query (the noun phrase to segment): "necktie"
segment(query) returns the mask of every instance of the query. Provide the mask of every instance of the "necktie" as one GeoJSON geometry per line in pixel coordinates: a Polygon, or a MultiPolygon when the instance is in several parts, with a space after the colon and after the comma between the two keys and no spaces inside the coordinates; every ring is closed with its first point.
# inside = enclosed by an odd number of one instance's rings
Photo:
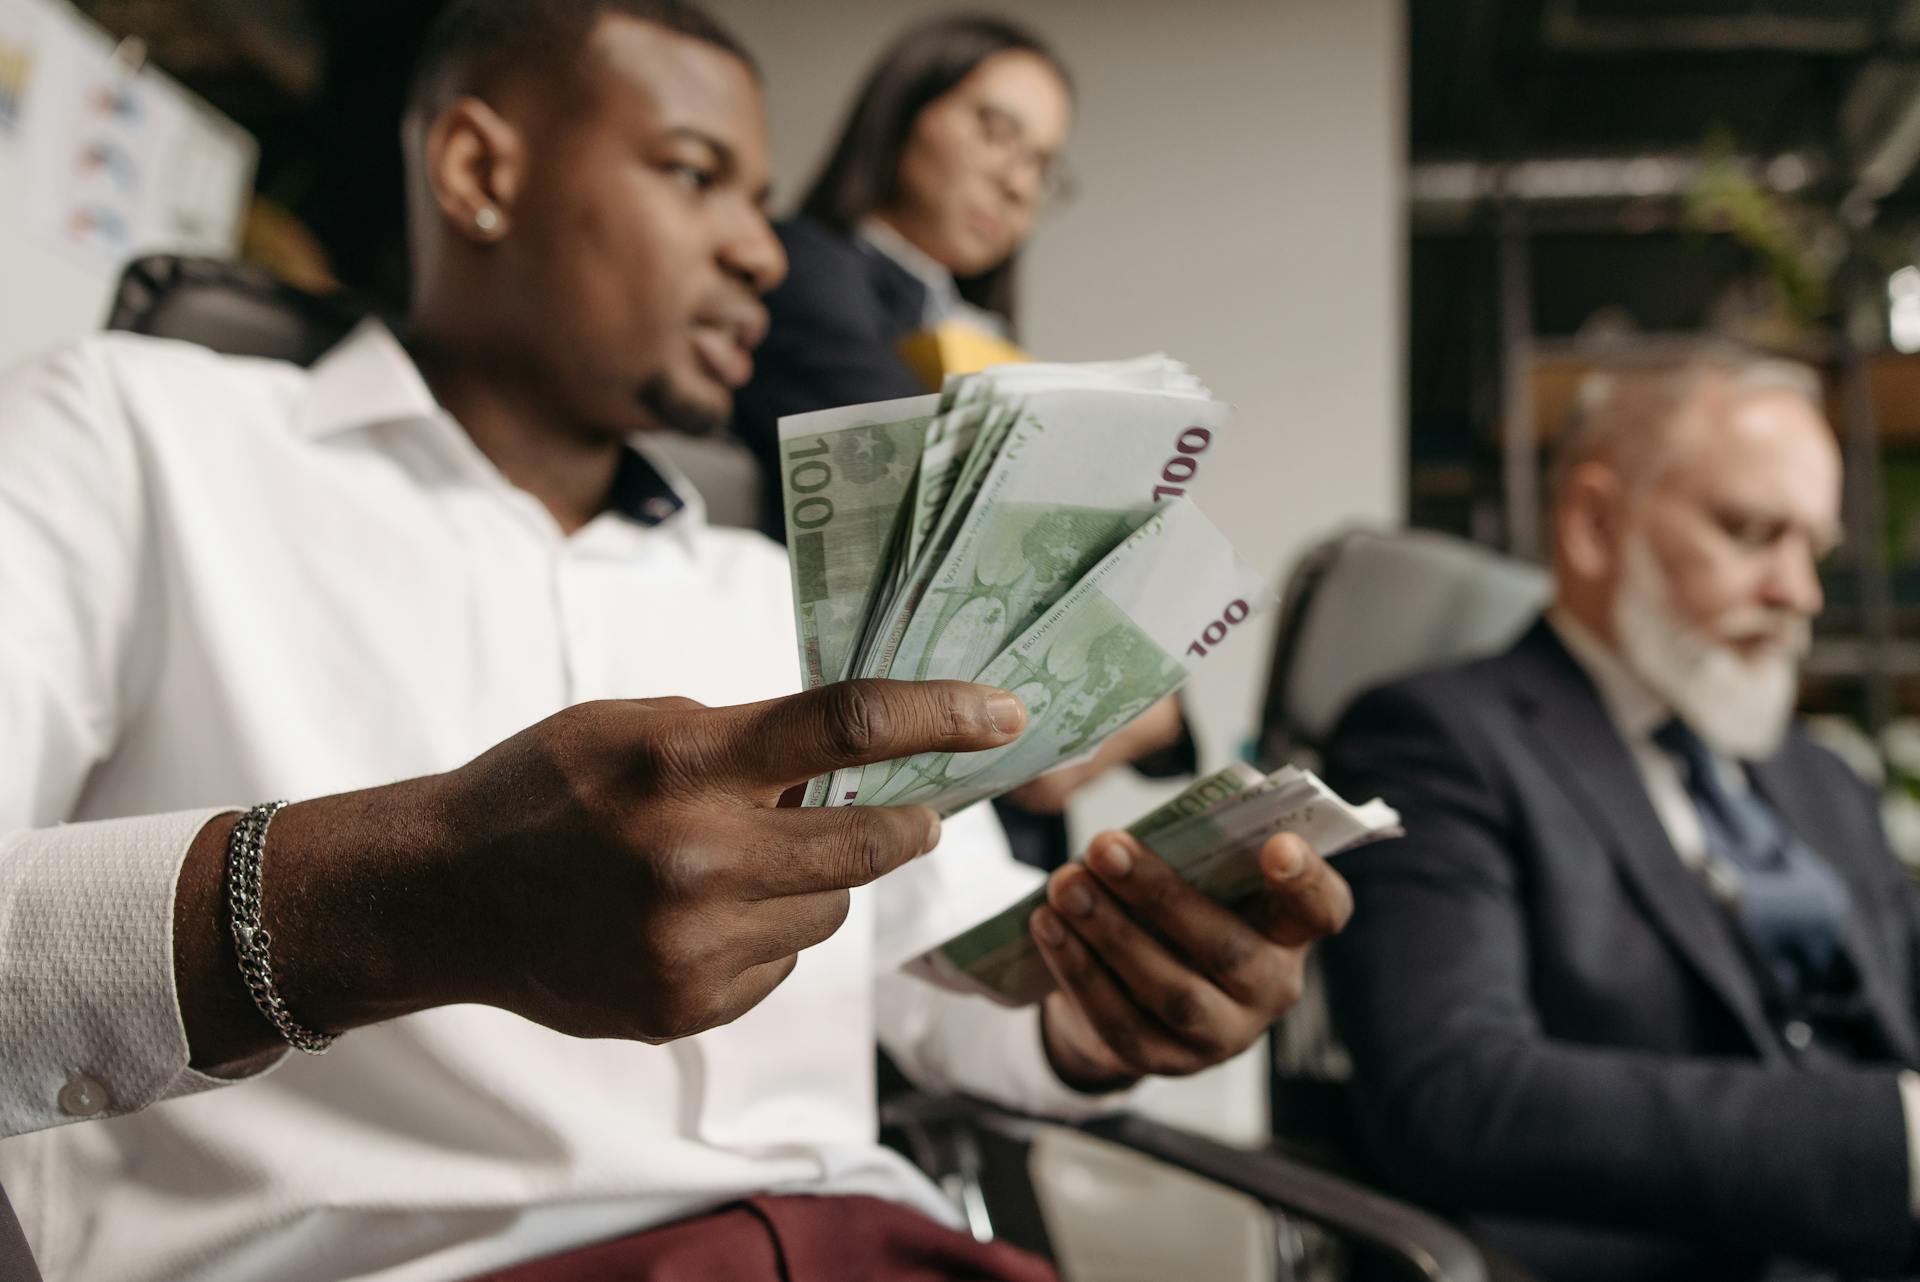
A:
{"type": "Polygon", "coordinates": [[[1676,718],[1655,732],[1653,741],[1676,758],[1702,823],[1709,856],[1723,861],[1739,873],[1740,895],[1734,908],[1737,923],[1783,993],[1798,998],[1821,988],[1840,953],[1851,898],[1845,884],[1824,860],[1789,831],[1762,797],[1751,791],[1736,792],[1726,787],[1707,744],[1689,727],[1676,718]]]}

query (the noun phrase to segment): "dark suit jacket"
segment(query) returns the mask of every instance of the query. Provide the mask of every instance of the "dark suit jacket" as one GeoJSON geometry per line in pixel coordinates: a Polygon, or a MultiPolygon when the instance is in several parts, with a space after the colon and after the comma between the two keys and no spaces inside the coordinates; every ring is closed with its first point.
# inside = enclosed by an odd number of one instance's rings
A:
{"type": "MultiPolygon", "coordinates": [[[[1550,1279],[1680,1280],[1759,1277],[1771,1256],[1881,1277],[1904,1272],[1912,1246],[1907,1139],[1894,1064],[1817,1063],[1789,1049],[1769,1020],[1729,920],[1671,847],[1628,752],[1587,677],[1543,623],[1503,656],[1403,680],[1367,695],[1344,717],[1329,748],[1328,779],[1347,797],[1383,796],[1402,812],[1408,836],[1341,857],[1357,903],[1351,927],[1324,948],[1335,1024],[1354,1056],[1356,1123],[1364,1160],[1389,1184],[1419,1201],[1477,1223],[1494,1244],[1550,1279]]],[[[1918,1064],[1915,892],[1884,841],[1872,794],[1845,766],[1796,731],[1778,756],[1752,769],[1753,782],[1789,825],[1847,879],[1855,908],[1849,939],[1869,1003],[1905,1065],[1918,1064]]]]}
{"type": "Polygon", "coordinates": [[[922,394],[926,390],[895,353],[898,339],[920,327],[927,289],[906,270],[866,243],[844,236],[803,214],[775,227],[790,260],[787,278],[765,298],[771,323],[767,338],[756,352],[754,377],[736,396],[733,430],[760,462],[762,481],[762,530],[784,543],[785,527],[778,459],[777,419],[785,415],[922,394]]]}

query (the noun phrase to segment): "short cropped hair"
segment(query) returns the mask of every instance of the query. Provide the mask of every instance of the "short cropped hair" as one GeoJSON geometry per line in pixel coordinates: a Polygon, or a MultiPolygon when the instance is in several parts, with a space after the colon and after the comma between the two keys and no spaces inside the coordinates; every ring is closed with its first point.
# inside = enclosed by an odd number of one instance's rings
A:
{"type": "Polygon", "coordinates": [[[691,0],[450,0],[428,28],[409,83],[404,115],[412,123],[439,110],[450,97],[469,93],[482,96],[511,76],[562,78],[571,70],[600,17],[612,15],[648,22],[718,48],[743,62],[758,79],[759,69],[745,47],[724,27],[691,0]]]}
{"type": "Polygon", "coordinates": [[[1660,479],[1673,460],[1682,411],[1703,388],[1716,386],[1733,399],[1777,390],[1795,394],[1824,414],[1820,376],[1807,364],[1724,342],[1706,342],[1663,349],[1656,353],[1611,361],[1589,374],[1579,386],[1573,417],[1555,453],[1548,492],[1558,502],[1574,469],[1595,460],[1611,463],[1632,493],[1642,493],[1660,479]]]}

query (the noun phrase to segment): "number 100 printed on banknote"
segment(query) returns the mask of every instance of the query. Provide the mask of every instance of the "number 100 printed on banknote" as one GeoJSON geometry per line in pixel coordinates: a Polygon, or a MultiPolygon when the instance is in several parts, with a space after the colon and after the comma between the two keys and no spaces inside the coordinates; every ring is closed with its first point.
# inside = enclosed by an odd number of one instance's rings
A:
{"type": "Polygon", "coordinates": [[[1019,741],[990,753],[930,755],[840,772],[812,781],[807,805],[924,803],[948,814],[1084,755],[1173,689],[1271,599],[1268,589],[1194,503],[1190,492],[1217,466],[1229,415],[1182,365],[1163,356],[1081,365],[1014,365],[954,378],[938,394],[788,417],[779,426],[802,675],[808,687],[859,677],[970,680],[1012,688],[1028,703],[1029,724],[1019,741]]]}

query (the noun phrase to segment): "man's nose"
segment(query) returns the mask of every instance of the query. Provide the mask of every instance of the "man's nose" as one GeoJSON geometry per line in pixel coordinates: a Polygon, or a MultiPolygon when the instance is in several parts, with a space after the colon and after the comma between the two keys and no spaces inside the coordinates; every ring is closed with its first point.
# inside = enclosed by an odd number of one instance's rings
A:
{"type": "Polygon", "coordinates": [[[1790,538],[1782,541],[1771,558],[1763,588],[1768,605],[1791,610],[1809,619],[1819,614],[1825,602],[1815,559],[1804,539],[1790,538]]]}
{"type": "Polygon", "coordinates": [[[787,275],[788,260],[783,246],[763,211],[754,208],[744,214],[728,228],[719,245],[718,256],[724,269],[747,283],[756,294],[765,294],[777,286],[787,275]]]}

